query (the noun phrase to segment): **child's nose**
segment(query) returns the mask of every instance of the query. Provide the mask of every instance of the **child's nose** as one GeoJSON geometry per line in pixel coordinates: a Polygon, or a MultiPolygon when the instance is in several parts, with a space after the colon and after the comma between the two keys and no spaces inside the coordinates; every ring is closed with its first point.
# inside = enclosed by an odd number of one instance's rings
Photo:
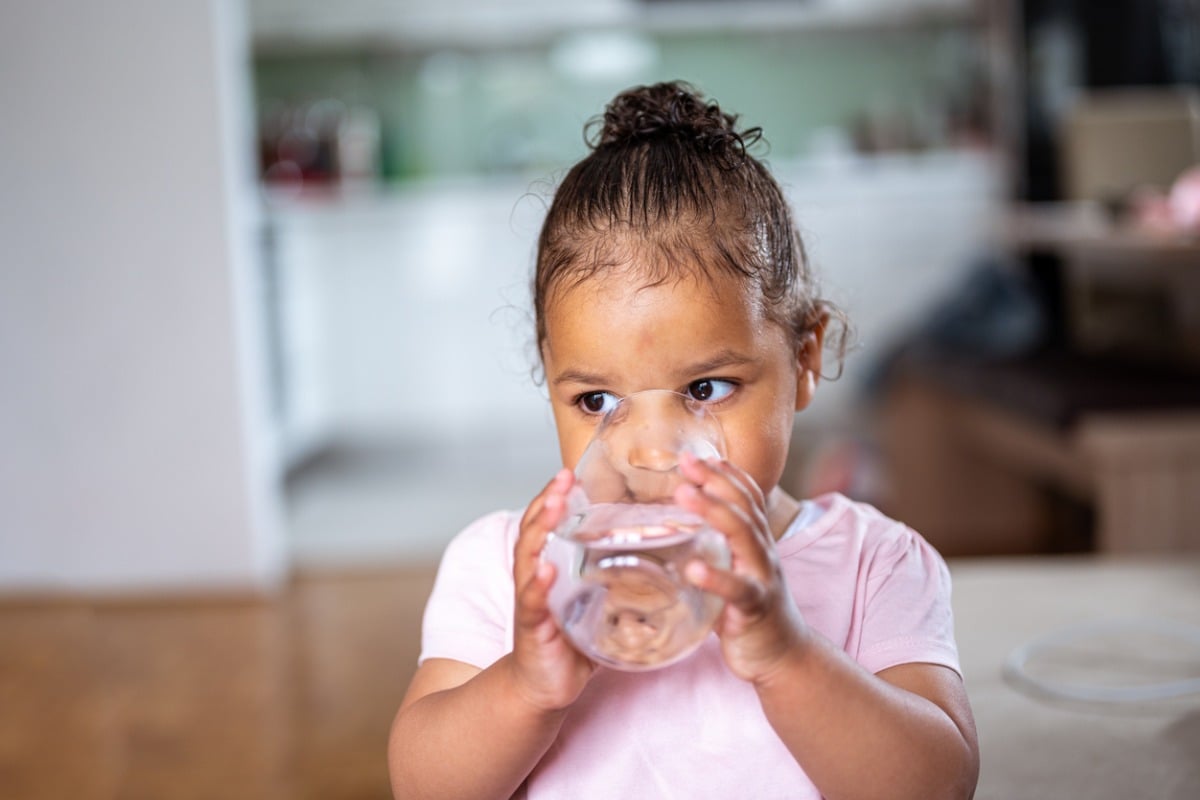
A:
{"type": "Polygon", "coordinates": [[[675,468],[677,464],[677,454],[674,448],[653,442],[638,442],[629,450],[628,461],[633,468],[659,472],[666,472],[675,468]]]}

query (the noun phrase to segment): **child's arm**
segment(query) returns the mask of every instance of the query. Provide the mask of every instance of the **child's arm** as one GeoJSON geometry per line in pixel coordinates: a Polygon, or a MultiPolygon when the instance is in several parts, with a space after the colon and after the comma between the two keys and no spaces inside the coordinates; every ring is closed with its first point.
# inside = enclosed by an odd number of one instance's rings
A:
{"type": "Polygon", "coordinates": [[[762,493],[750,478],[731,464],[686,459],[681,465],[691,484],[680,489],[676,499],[727,535],[734,558],[730,571],[715,570],[698,561],[688,567],[688,577],[699,586],[728,600],[718,628],[725,660],[736,675],[753,683],[770,724],[811,779],[829,800],[870,797],[907,798],[962,798],[972,796],[978,775],[978,749],[973,720],[960,677],[948,668],[927,664],[905,664],[873,675],[805,624],[781,576],[762,493]]]}
{"type": "Polygon", "coordinates": [[[960,677],[949,668],[928,664],[904,664],[872,675],[824,638],[814,635],[806,651],[755,684],[765,712],[774,729],[827,799],[874,797],[905,798],[970,798],[974,793],[978,775],[978,748],[974,724],[960,677]]]}
{"type": "Polygon", "coordinates": [[[565,507],[564,497],[571,484],[570,472],[561,472],[528,507],[514,553],[515,606],[513,651],[485,669],[446,659],[431,659],[419,667],[393,723],[388,751],[392,788],[396,798],[510,798],[555,739],[567,708],[575,701],[595,668],[566,642],[549,613],[546,597],[554,578],[553,568],[538,559],[548,532],[558,523],[565,507]]]}

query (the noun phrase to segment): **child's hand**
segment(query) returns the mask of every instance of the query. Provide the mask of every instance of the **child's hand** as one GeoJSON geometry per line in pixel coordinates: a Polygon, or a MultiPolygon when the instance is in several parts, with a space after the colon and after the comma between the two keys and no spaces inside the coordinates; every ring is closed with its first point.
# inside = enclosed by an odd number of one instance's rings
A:
{"type": "Polygon", "coordinates": [[[559,629],[548,608],[548,592],[555,579],[555,566],[540,561],[540,554],[549,532],[561,521],[566,505],[565,497],[573,482],[573,475],[564,468],[529,505],[521,522],[519,537],[514,549],[515,621],[513,658],[514,676],[522,696],[536,708],[547,711],[564,709],[576,700],[596,666],[574,648],[559,629]]]}
{"type": "Polygon", "coordinates": [[[733,672],[741,678],[756,683],[770,677],[789,657],[802,653],[810,634],[781,575],[763,494],[750,475],[726,461],[700,460],[686,454],[680,461],[681,472],[689,482],[677,489],[675,499],[682,507],[700,515],[728,538],[732,558],[730,570],[720,570],[698,560],[688,564],[684,574],[694,585],[727,600],[716,626],[725,660],[733,672]]]}

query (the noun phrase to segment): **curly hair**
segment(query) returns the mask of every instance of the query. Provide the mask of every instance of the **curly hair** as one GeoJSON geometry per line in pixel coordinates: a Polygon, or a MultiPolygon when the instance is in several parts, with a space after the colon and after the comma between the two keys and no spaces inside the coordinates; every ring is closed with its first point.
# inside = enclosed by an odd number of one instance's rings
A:
{"type": "Polygon", "coordinates": [[[741,278],[758,297],[767,316],[790,332],[796,342],[834,317],[843,324],[838,356],[844,346],[844,317],[834,306],[817,296],[815,282],[789,207],[770,171],[748,151],[763,138],[761,128],[738,129],[738,119],[682,81],[631,88],[613,99],[602,116],[587,123],[584,135],[592,151],[566,174],[555,194],[540,233],[532,288],[538,349],[545,343],[545,305],[553,292],[564,290],[608,269],[637,267],[649,285],[666,282],[688,274],[723,271],[741,278]]]}

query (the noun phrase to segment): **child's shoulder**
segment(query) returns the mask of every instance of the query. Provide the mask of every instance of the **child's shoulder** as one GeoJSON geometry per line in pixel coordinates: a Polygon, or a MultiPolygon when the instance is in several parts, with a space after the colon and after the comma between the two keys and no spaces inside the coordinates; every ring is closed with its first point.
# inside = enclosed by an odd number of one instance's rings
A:
{"type": "Polygon", "coordinates": [[[839,493],[830,493],[803,501],[805,507],[795,524],[800,528],[790,533],[786,543],[788,551],[797,551],[818,543],[826,548],[852,549],[864,555],[887,555],[898,556],[905,551],[930,547],[921,535],[909,526],[891,517],[870,503],[852,499],[839,493]]]}
{"type": "Polygon", "coordinates": [[[503,509],[490,512],[475,519],[462,529],[459,536],[478,537],[492,537],[512,534],[518,530],[523,510],[509,509],[503,509]]]}
{"type": "Polygon", "coordinates": [[[890,533],[894,535],[898,532],[911,529],[887,515],[869,502],[852,499],[838,492],[830,492],[801,501],[801,510],[792,524],[793,529],[788,532],[789,538],[804,532],[813,538],[836,532],[843,532],[853,530],[868,531],[877,535],[890,533]]]}
{"type": "Polygon", "coordinates": [[[511,565],[512,553],[519,532],[522,510],[497,510],[477,518],[463,528],[449,541],[442,555],[443,570],[449,564],[488,565],[505,564],[511,565]]]}

